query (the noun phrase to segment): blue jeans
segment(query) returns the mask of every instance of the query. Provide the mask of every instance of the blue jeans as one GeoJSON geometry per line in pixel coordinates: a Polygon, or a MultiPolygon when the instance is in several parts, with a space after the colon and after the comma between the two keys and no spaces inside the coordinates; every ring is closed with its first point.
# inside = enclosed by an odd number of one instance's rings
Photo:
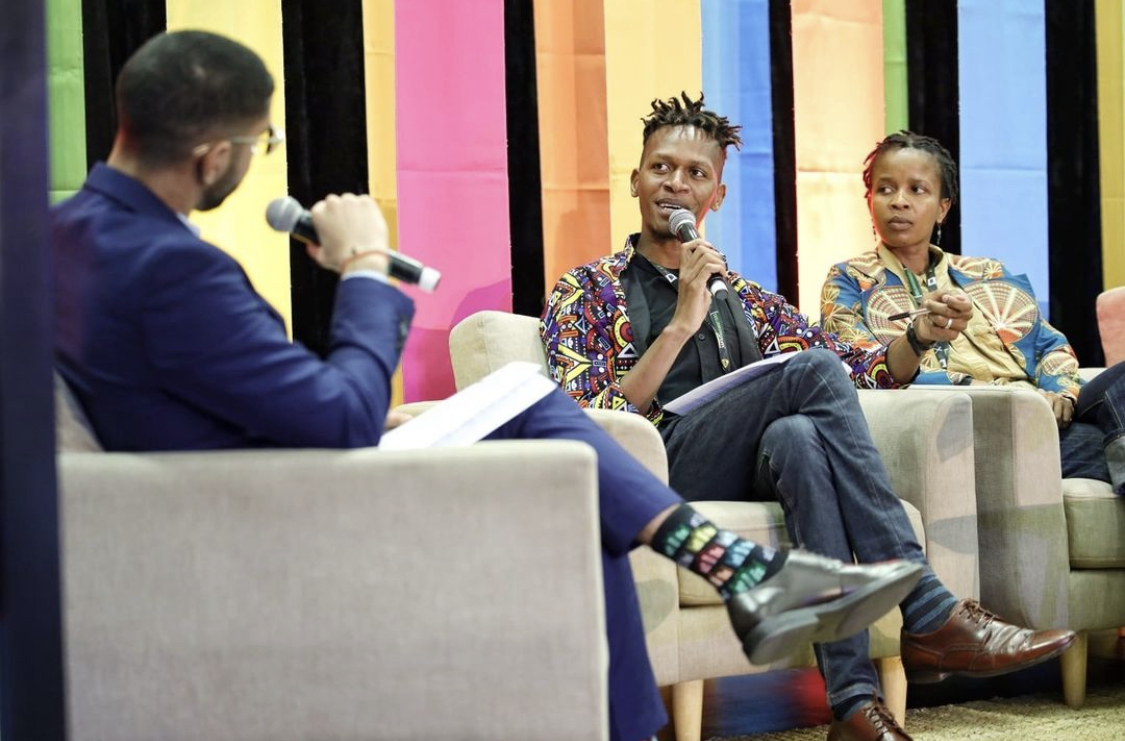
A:
{"type": "MultiPolygon", "coordinates": [[[[925,557],[873,443],[854,388],[838,357],[828,350],[816,349],[802,352],[765,375],[734,388],[690,414],[670,420],[662,429],[669,455],[671,486],[689,500],[777,500],[782,506],[792,543],[843,561],[875,562],[897,557],[925,564],[925,557]]],[[[829,704],[836,706],[850,698],[878,693],[877,675],[869,656],[869,638],[865,631],[850,639],[816,646],[818,664],[825,679],[829,704]]]]}
{"type": "Polygon", "coordinates": [[[1089,478],[1118,484],[1125,479],[1125,470],[1111,470],[1107,462],[1105,447],[1125,435],[1125,361],[1108,368],[1085,385],[1080,393],[1072,424],[1060,432],[1060,450],[1063,478],[1089,478]]]}
{"type": "Polygon", "coordinates": [[[597,453],[603,577],[609,656],[609,715],[611,741],[635,741],[653,736],[668,720],[649,661],[639,602],[628,557],[639,533],[660,512],[684,500],[662,483],[604,432],[559,388],[494,432],[488,439],[562,439],[582,441],[592,446],[597,453]]]}

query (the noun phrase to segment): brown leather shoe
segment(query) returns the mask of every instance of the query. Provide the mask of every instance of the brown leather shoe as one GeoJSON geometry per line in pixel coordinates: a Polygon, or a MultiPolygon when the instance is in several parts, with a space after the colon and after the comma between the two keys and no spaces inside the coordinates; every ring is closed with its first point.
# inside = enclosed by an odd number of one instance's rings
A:
{"type": "Polygon", "coordinates": [[[872,700],[861,705],[844,721],[833,720],[827,737],[828,741],[912,741],[912,737],[908,735],[894,719],[892,715],[879,698],[873,696],[872,700]]]}
{"type": "Polygon", "coordinates": [[[1034,665],[1059,655],[1075,641],[1075,632],[1068,630],[1053,630],[1035,631],[1010,624],[982,607],[975,600],[965,599],[958,604],[945,624],[937,630],[927,634],[901,633],[901,655],[908,682],[927,683],[940,681],[952,674],[979,677],[995,676],[1034,665]]]}

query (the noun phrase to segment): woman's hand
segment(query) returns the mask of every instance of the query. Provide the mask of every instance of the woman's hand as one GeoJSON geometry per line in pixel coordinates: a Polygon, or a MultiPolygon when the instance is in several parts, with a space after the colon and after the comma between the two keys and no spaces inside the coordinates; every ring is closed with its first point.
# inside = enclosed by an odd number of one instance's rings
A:
{"type": "Polygon", "coordinates": [[[953,341],[966,329],[973,313],[972,302],[964,292],[956,289],[940,290],[926,297],[921,303],[921,307],[926,309],[930,312],[915,319],[915,334],[920,341],[927,344],[953,341]]]}

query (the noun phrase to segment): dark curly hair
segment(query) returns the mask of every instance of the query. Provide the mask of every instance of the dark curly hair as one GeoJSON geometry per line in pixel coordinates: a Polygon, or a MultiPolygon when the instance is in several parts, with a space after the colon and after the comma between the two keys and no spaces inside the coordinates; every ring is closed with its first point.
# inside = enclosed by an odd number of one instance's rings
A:
{"type": "Polygon", "coordinates": [[[926,152],[934,157],[938,165],[941,182],[941,197],[949,199],[951,208],[958,199],[958,170],[951,154],[943,145],[934,138],[904,130],[884,137],[868,155],[864,162],[863,180],[867,196],[871,196],[873,166],[879,156],[888,151],[903,149],[916,149],[926,152]]]}
{"type": "Polygon", "coordinates": [[[644,123],[642,143],[646,143],[652,134],[660,128],[671,126],[692,126],[707,132],[720,146],[725,157],[727,146],[732,145],[740,149],[742,141],[738,133],[742,127],[730,123],[728,118],[704,108],[704,95],[700,93],[699,98],[694,101],[683,91],[680,98],[672,97],[666,100],[656,99],[651,102],[653,112],[642,119],[644,123]]]}

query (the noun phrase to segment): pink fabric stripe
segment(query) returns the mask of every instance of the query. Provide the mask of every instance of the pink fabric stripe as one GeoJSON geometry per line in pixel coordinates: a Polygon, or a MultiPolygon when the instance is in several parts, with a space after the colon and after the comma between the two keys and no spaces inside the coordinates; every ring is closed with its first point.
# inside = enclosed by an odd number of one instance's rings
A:
{"type": "Polygon", "coordinates": [[[511,279],[508,195],[503,0],[450,3],[446,0],[399,0],[395,3],[397,148],[400,250],[443,272],[438,291],[429,295],[407,289],[416,300],[417,310],[403,358],[404,400],[409,401],[444,398],[454,390],[448,347],[449,328],[468,315],[483,309],[511,310],[511,279]]]}

